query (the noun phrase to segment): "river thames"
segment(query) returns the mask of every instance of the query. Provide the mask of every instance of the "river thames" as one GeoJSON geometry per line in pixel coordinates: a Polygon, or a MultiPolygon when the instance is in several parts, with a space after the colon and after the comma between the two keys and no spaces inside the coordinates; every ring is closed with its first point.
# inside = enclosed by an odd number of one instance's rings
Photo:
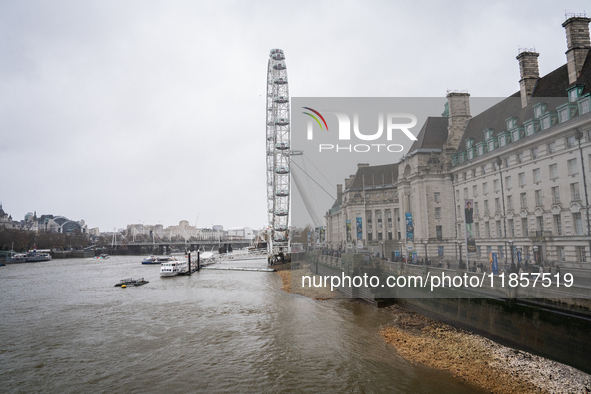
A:
{"type": "MultiPolygon", "coordinates": [[[[140,256],[114,256],[107,260],[83,259],[54,260],[49,262],[8,265],[0,268],[0,392],[197,392],[220,393],[337,392],[360,393],[481,393],[478,389],[471,387],[447,374],[408,363],[386,344],[378,332],[379,327],[396,318],[371,306],[346,300],[317,301],[282,291],[280,278],[276,273],[204,270],[191,276],[160,278],[158,265],[142,265],[140,256]],[[143,277],[150,282],[143,286],[123,289],[114,287],[118,280],[130,277],[143,277]]],[[[224,262],[224,266],[266,267],[266,260],[224,262]]]]}

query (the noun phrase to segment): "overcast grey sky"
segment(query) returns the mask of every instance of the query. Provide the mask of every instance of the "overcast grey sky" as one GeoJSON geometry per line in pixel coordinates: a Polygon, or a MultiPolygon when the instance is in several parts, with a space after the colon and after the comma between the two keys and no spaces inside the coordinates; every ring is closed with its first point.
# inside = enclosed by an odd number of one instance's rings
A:
{"type": "Polygon", "coordinates": [[[265,84],[268,53],[272,47],[285,50],[291,97],[402,97],[445,96],[447,89],[467,89],[473,97],[508,96],[519,89],[518,47],[537,48],[542,76],[565,63],[566,39],[562,24],[565,11],[583,13],[588,1],[411,1],[83,1],[1,1],[0,6],[0,199],[5,210],[20,221],[28,211],[63,215],[106,231],[132,223],[173,225],[184,219],[203,228],[211,225],[263,227],[266,221],[265,158],[265,84]]]}

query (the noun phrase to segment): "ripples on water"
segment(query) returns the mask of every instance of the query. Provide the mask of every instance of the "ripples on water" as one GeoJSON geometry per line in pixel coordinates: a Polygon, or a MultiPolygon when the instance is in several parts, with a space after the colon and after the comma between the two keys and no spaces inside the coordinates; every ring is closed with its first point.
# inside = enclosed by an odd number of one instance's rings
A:
{"type": "MultiPolygon", "coordinates": [[[[159,278],[159,265],[140,265],[141,257],[114,256],[107,260],[82,259],[56,260],[44,263],[16,264],[0,268],[0,392],[224,392],[229,393],[258,392],[441,393],[471,393],[478,392],[445,374],[409,364],[381,339],[377,331],[380,325],[390,323],[394,317],[370,306],[344,300],[318,301],[282,292],[279,276],[274,273],[206,270],[189,277],[159,278]],[[128,277],[144,277],[150,284],[124,289],[113,287],[119,280],[128,277]]],[[[266,260],[224,263],[247,267],[266,267],[266,260]]]]}

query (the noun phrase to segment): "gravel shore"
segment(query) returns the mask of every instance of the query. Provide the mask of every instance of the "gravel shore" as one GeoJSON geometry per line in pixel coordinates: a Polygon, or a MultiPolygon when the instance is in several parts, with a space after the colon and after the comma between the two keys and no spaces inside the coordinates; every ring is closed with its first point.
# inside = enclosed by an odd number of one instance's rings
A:
{"type": "Polygon", "coordinates": [[[484,388],[495,394],[524,393],[580,393],[584,394],[591,391],[591,376],[572,367],[521,351],[506,347],[473,333],[435,321],[395,305],[385,308],[396,316],[395,324],[382,329],[381,333],[387,342],[393,345],[401,356],[411,362],[423,364],[436,369],[450,372],[455,376],[474,385],[484,388]]]}

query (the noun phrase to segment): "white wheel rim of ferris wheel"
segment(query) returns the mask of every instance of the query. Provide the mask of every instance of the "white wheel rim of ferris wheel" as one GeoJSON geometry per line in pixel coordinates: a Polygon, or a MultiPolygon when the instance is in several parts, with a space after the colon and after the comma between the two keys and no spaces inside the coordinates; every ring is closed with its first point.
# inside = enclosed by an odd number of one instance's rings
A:
{"type": "Polygon", "coordinates": [[[290,119],[289,92],[286,66],[283,51],[279,49],[271,49],[269,58],[267,75],[266,116],[266,154],[267,176],[267,197],[268,231],[267,237],[268,247],[268,256],[272,258],[281,252],[289,253],[290,249],[289,233],[290,185],[290,119]]]}

